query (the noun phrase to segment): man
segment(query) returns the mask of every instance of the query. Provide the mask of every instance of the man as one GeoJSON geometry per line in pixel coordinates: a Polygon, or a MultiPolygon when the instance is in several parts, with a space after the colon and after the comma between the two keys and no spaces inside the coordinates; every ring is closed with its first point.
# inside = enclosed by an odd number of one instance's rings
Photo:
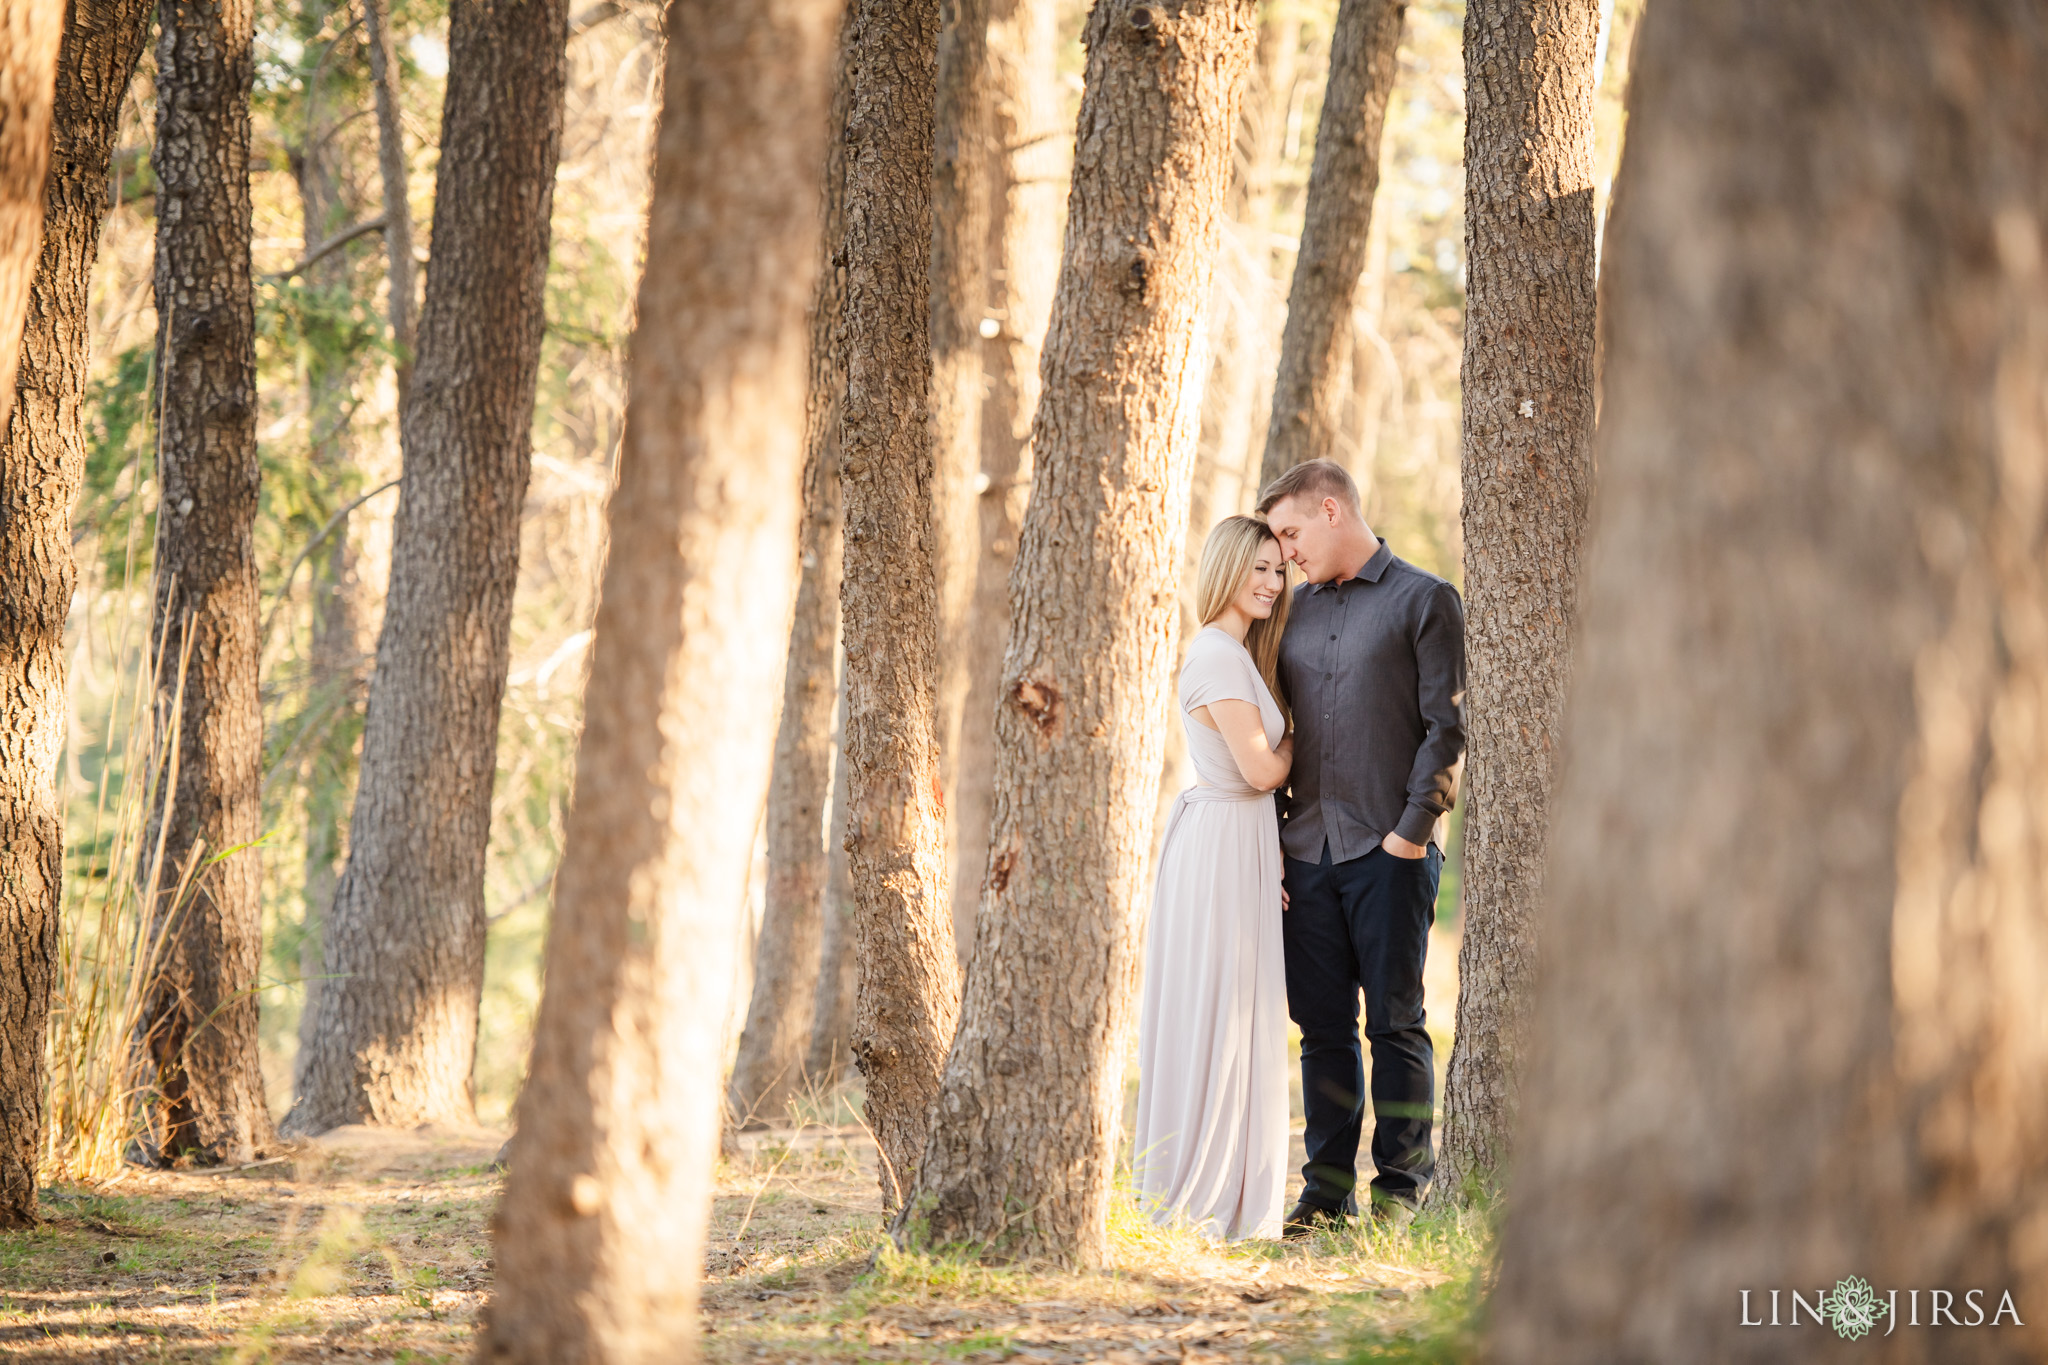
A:
{"type": "Polygon", "coordinates": [[[1411,1220],[1432,1176],[1433,1048],[1424,1021],[1423,967],[1440,875],[1445,818],[1453,803],[1464,744],[1461,716],[1464,686],[1462,605],[1452,585],[1397,558],[1366,524],[1353,480],[1335,463],[1314,460],[1288,470],[1267,487],[1259,505],[1286,557],[1303,571],[1281,647],[1279,672],[1296,724],[1295,758],[1283,811],[1285,969],[1290,1014],[1301,1030],[1307,1156],[1301,1200],[1286,1221],[1285,1235],[1296,1239],[1354,1213],[1365,1084],[1357,1020],[1361,989],[1371,1053],[1373,1216],[1401,1223],[1411,1220]]]}

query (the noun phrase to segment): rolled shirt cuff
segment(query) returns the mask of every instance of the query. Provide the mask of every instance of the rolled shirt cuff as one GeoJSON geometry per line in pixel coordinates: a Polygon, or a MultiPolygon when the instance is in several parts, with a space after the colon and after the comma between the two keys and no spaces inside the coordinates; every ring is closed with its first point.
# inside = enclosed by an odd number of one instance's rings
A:
{"type": "Polygon", "coordinates": [[[1399,836],[1417,845],[1427,845],[1434,837],[1438,814],[1422,806],[1411,804],[1406,807],[1394,831],[1399,836]]]}

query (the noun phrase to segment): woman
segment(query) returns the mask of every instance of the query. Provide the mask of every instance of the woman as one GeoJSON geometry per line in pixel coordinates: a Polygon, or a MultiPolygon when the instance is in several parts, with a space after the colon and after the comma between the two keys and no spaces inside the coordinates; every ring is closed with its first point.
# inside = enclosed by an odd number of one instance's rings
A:
{"type": "Polygon", "coordinates": [[[1134,1161],[1140,1197],[1156,1222],[1185,1222],[1221,1240],[1279,1235],[1288,1140],[1287,1019],[1280,919],[1282,862],[1272,791],[1285,781],[1293,755],[1287,713],[1274,693],[1275,668],[1289,601],[1285,560],[1267,525],[1251,517],[1233,516],[1216,525],[1203,548],[1196,601],[1202,628],[1191,640],[1179,679],[1179,708],[1198,782],[1177,798],[1162,845],[1148,934],[1140,1028],[1140,1078],[1134,1161]]]}

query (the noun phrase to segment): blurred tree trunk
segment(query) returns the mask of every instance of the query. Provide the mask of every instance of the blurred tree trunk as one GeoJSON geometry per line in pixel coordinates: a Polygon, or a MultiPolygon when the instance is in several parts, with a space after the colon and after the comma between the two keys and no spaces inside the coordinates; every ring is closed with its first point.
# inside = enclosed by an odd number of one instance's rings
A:
{"type": "Polygon", "coordinates": [[[153,657],[160,661],[154,722],[164,786],[158,789],[145,844],[144,884],[156,887],[152,932],[162,940],[162,969],[143,1007],[140,1036],[155,1071],[157,1110],[149,1140],[162,1160],[189,1157],[203,1164],[244,1161],[275,1139],[259,1064],[257,983],[262,933],[258,860],[243,848],[260,835],[263,719],[259,693],[258,584],[252,537],[258,492],[249,161],[253,20],[250,0],[161,0],[157,54],[157,135],[150,162],[158,181],[155,280],[160,469],[156,531],[153,657]]]}
{"type": "MultiPolygon", "coordinates": [[[[852,895],[849,857],[844,844],[849,815],[846,763],[841,752],[840,733],[835,731],[833,746],[835,759],[830,812],[827,824],[827,878],[823,904],[823,923],[819,972],[812,1015],[812,1029],[805,1061],[806,1074],[823,1089],[835,1087],[852,1058],[851,1050],[859,972],[857,908],[852,895]]],[[[842,676],[841,719],[844,713],[842,676]]]]}
{"type": "Polygon", "coordinates": [[[667,63],[626,428],[578,762],[530,1072],[519,1102],[511,1168],[493,1239],[498,1278],[479,1352],[480,1360],[661,1365],[692,1359],[718,1121],[717,1077],[755,814],[765,799],[784,637],[760,624],[781,619],[792,598],[801,487],[807,336],[836,6],[829,0],[671,0],[667,63]]]}
{"type": "Polygon", "coordinates": [[[45,1042],[61,904],[63,821],[54,781],[65,732],[63,630],[74,578],[67,514],[84,468],[78,406],[86,372],[86,289],[103,213],[112,121],[91,96],[108,84],[124,93],[142,41],[147,5],[89,5],[68,25],[61,0],[11,4],[0,24],[0,294],[0,551],[0,940],[8,944],[6,970],[0,974],[0,1227],[29,1227],[38,1222],[36,1168],[44,1131],[45,1042]],[[96,19],[108,25],[103,35],[88,27],[96,19]]]}
{"type": "Polygon", "coordinates": [[[967,676],[948,808],[953,823],[952,912],[958,952],[970,952],[974,914],[986,868],[994,757],[993,720],[1009,621],[1009,579],[1031,485],[1030,425],[1039,392],[1039,360],[1058,260],[1058,232],[1065,182],[1057,81],[1058,19],[1054,0],[989,0],[984,77],[988,90],[988,157],[982,171],[989,179],[984,314],[980,359],[979,477],[972,596],[958,650],[967,676]]]}
{"type": "MultiPolygon", "coordinates": [[[[1332,33],[1329,75],[1317,136],[1259,479],[1261,488],[1293,465],[1320,458],[1335,458],[1356,289],[1364,264],[1379,173],[1384,118],[1395,79],[1405,0],[1342,0],[1332,33]]],[[[1594,0],[1471,0],[1466,19],[1468,35],[1476,24],[1498,24],[1500,14],[1536,8],[1598,9],[1594,0]]],[[[1490,41],[1536,43],[1533,36],[1519,29],[1510,37],[1491,36],[1490,41]]],[[[1536,75],[1516,75],[1511,67],[1503,74],[1525,83],[1533,94],[1536,75]]],[[[1518,115],[1534,107],[1517,103],[1518,115]]]]}
{"type": "Polygon", "coordinates": [[[948,873],[947,898],[956,954],[963,953],[972,923],[957,916],[963,904],[955,888],[966,875],[956,861],[961,834],[956,795],[971,669],[972,608],[977,562],[984,389],[982,323],[989,315],[989,252],[994,162],[1000,150],[994,145],[988,0],[941,0],[942,18],[936,53],[931,198],[930,297],[932,489],[932,554],[938,602],[937,722],[948,873]]]}
{"type": "Polygon", "coordinates": [[[1593,479],[1590,445],[1594,419],[1595,247],[1592,165],[1598,0],[1472,0],[1465,20],[1467,299],[1463,359],[1462,519],[1469,675],[1459,1001],[1433,1200],[1440,1206],[1495,1188],[1508,1155],[1535,952],[1553,768],[1570,668],[1580,549],[1593,479]]]}
{"type": "Polygon", "coordinates": [[[1254,0],[1167,12],[1149,4],[1102,0],[1087,20],[1088,61],[1066,238],[1035,431],[1036,479],[1018,562],[1000,711],[992,851],[961,1028],[947,1063],[923,1173],[898,1234],[915,1243],[981,1245],[989,1254],[1100,1262],[1122,1096],[1122,1050],[1137,962],[1143,882],[1177,625],[1171,583],[1182,549],[1200,393],[1186,378],[1201,356],[1198,331],[1207,302],[1242,88],[1257,39],[1254,0]]]}
{"type": "Polygon", "coordinates": [[[2048,1206],[2048,1016],[2042,1012],[2048,873],[2048,498],[2048,161],[2048,33],[2031,5],[1655,0],[1638,38],[1625,162],[1604,263],[1607,341],[1598,526],[1586,568],[1583,642],[1554,828],[1539,991],[1488,1358],[1506,1362],[2021,1361],[2048,1355],[2042,1227],[2048,1206]],[[1741,1289],[1762,1319],[1766,1288],[1837,1291],[1848,1276],[1866,1277],[1888,1315],[1852,1347],[1823,1329],[1743,1331],[1741,1289]],[[1907,1288],[1945,1287],[1967,1325],[1963,1291],[1981,1288],[1987,1315],[2009,1291],[2025,1326],[1929,1333],[1930,1297],[1907,1288]]]}
{"type": "Polygon", "coordinates": [[[933,447],[927,409],[933,362],[927,339],[931,254],[931,181],[937,0],[854,0],[851,10],[854,81],[847,135],[844,337],[847,379],[841,442],[845,511],[843,602],[846,664],[851,876],[859,916],[860,976],[853,1048],[864,1078],[868,1120],[882,1149],[882,1196],[892,1209],[910,1187],[925,1144],[930,1107],[957,1017],[959,970],[952,942],[937,734],[938,612],[932,536],[933,447]]]}
{"type": "MultiPolygon", "coordinates": [[[[300,723],[315,733],[302,766],[306,829],[303,858],[299,963],[306,1003],[301,1015],[302,1031],[317,1018],[321,976],[321,927],[333,902],[347,848],[347,814],[354,791],[369,659],[375,644],[357,552],[345,517],[308,558],[307,572],[312,610],[311,641],[300,723]]],[[[355,493],[363,456],[349,429],[355,358],[314,343],[304,350],[310,473],[323,498],[314,505],[324,514],[338,514],[355,493]]],[[[305,126],[290,159],[300,200],[302,249],[306,258],[351,220],[331,153],[336,126],[320,116],[327,99],[319,79],[327,63],[316,62],[308,79],[305,126]]],[[[336,250],[306,269],[301,279],[318,295],[333,300],[352,284],[348,253],[336,250]]],[[[322,0],[316,0],[306,17],[317,24],[331,8],[322,0]]]]}
{"type": "Polygon", "coordinates": [[[485,946],[484,864],[519,546],[519,516],[529,473],[533,403],[542,332],[551,204],[562,118],[568,0],[458,0],[450,13],[450,62],[436,193],[433,252],[411,389],[401,413],[406,475],[394,525],[391,577],[370,691],[349,857],[322,940],[326,983],[300,1053],[291,1132],[312,1135],[344,1123],[412,1124],[473,1118],[473,1065],[485,946]]]}
{"type": "Polygon", "coordinates": [[[413,244],[409,202],[409,181],[401,120],[399,75],[387,0],[361,0],[378,133],[378,162],[383,193],[385,226],[382,233],[387,257],[388,313],[396,357],[396,382],[402,413],[408,399],[416,338],[413,316],[415,296],[413,244]]]}
{"type": "MultiPolygon", "coordinates": [[[[816,284],[811,306],[804,448],[803,517],[798,549],[799,575],[766,815],[767,871],[763,919],[755,951],[752,994],[728,1092],[729,1110],[738,1124],[761,1126],[784,1117],[795,1094],[825,1078],[806,1064],[819,992],[829,870],[826,817],[834,786],[842,541],[839,434],[845,370],[838,337],[843,318],[844,280],[836,261],[845,232],[845,160],[843,135],[851,99],[850,45],[842,33],[835,64],[826,149],[816,284]]],[[[830,826],[835,843],[842,827],[830,826]]]]}
{"type": "MultiPolygon", "coordinates": [[[[1183,547],[1178,597],[1180,620],[1175,677],[1195,630],[1197,572],[1202,545],[1210,528],[1222,517],[1249,510],[1246,479],[1256,472],[1256,455],[1250,450],[1261,389],[1272,358],[1277,302],[1273,297],[1272,240],[1277,197],[1275,175],[1282,156],[1297,67],[1302,23],[1293,4],[1267,2],[1260,21],[1258,46],[1240,109],[1231,180],[1225,201],[1224,251],[1214,277],[1206,324],[1211,346],[1190,495],[1189,528],[1183,547]]],[[[1147,881],[1151,880],[1171,804],[1191,779],[1181,726],[1169,723],[1164,731],[1161,778],[1153,815],[1147,881]]]]}

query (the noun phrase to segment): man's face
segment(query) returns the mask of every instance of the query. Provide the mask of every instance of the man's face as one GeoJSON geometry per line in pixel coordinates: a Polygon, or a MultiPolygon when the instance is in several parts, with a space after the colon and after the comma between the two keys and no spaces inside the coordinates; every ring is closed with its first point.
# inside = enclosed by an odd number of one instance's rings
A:
{"type": "Polygon", "coordinates": [[[1314,500],[1304,497],[1290,497],[1275,504],[1267,513],[1267,520],[1287,560],[1299,567],[1309,582],[1322,583],[1357,569],[1357,564],[1343,562],[1342,509],[1335,498],[1314,500]]]}

